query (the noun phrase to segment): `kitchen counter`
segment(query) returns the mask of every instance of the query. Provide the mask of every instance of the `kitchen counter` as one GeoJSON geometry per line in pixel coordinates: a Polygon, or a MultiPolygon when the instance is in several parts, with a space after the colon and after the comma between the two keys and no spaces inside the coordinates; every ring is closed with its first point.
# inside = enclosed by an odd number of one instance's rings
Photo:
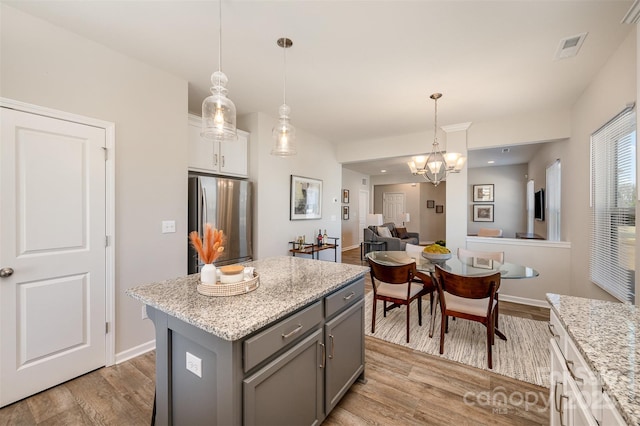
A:
{"type": "Polygon", "coordinates": [[[603,385],[603,389],[611,398],[615,406],[628,424],[640,425],[640,309],[633,305],[547,293],[547,300],[583,356],[603,385]]]}
{"type": "Polygon", "coordinates": [[[247,266],[253,266],[259,275],[260,285],[255,291],[242,295],[227,297],[210,297],[199,294],[196,289],[200,274],[194,274],[170,280],[138,286],[127,290],[126,294],[137,300],[228,341],[237,340],[320,298],[345,284],[349,281],[363,276],[370,269],[367,267],[285,256],[243,263],[247,266]]]}
{"type": "Polygon", "coordinates": [[[355,381],[364,379],[364,276],[369,268],[310,259],[283,256],[248,262],[244,266],[253,266],[259,277],[259,287],[250,293],[224,297],[209,297],[196,292],[200,274],[144,285],[127,290],[128,295],[146,304],[148,316],[154,323],[156,334],[156,409],[153,423],[160,425],[184,424],[235,425],[277,424],[320,424],[337,404],[355,381]]]}

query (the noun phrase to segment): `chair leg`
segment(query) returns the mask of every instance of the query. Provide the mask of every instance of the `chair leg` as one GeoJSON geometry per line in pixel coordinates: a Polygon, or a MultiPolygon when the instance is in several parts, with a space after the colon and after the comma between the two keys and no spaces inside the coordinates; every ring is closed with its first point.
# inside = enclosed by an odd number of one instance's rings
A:
{"type": "Polygon", "coordinates": [[[493,318],[489,318],[487,325],[487,339],[488,361],[488,368],[492,370],[492,343],[493,337],[492,339],[494,325],[494,321],[493,318]]]}
{"type": "Polygon", "coordinates": [[[430,310],[432,316],[434,313],[434,295],[432,291],[430,294],[430,310]]]}
{"type": "Polygon", "coordinates": [[[406,316],[407,314],[406,323],[406,342],[409,343],[410,337],[410,303],[408,303],[407,305],[407,309],[406,316]]]}
{"type": "Polygon", "coordinates": [[[418,312],[419,322],[419,326],[422,326],[422,298],[421,295],[418,299],[418,312]]]}
{"type": "MultiPolygon", "coordinates": [[[[447,316],[445,316],[445,333],[448,333],[448,323],[449,317],[447,316]]],[[[454,317],[453,317],[454,319],[456,318],[454,317]]]]}
{"type": "Polygon", "coordinates": [[[499,328],[498,319],[499,321],[499,306],[498,293],[495,294],[496,305],[494,309],[494,315],[495,319],[494,324],[495,324],[495,328],[499,328]]]}
{"type": "Polygon", "coordinates": [[[372,314],[372,321],[371,332],[372,334],[375,333],[375,324],[376,312],[377,300],[374,295],[373,299],[372,314]]]}
{"type": "Polygon", "coordinates": [[[387,313],[387,302],[385,299],[383,302],[383,315],[386,319],[387,313]]]}
{"type": "MultiPolygon", "coordinates": [[[[442,312],[440,339],[440,354],[443,354],[444,350],[445,326],[446,328],[446,318],[447,318],[443,310],[443,312],[442,312]]],[[[441,309],[442,311],[442,307],[441,305],[441,309]]]]}

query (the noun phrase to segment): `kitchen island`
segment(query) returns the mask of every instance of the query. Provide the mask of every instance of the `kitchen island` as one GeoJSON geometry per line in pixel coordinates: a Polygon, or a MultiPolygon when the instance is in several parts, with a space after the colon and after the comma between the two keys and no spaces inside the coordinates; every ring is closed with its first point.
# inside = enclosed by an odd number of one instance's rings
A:
{"type": "Polygon", "coordinates": [[[357,378],[364,379],[364,274],[368,271],[367,267],[292,257],[275,257],[245,263],[255,268],[261,282],[257,290],[242,295],[226,297],[210,297],[197,293],[199,274],[140,286],[126,290],[128,295],[144,303],[156,330],[156,424],[175,424],[248,425],[257,424],[320,424],[357,378]]]}
{"type": "Polygon", "coordinates": [[[551,306],[550,328],[553,334],[551,342],[552,373],[551,380],[551,423],[567,425],[575,424],[602,425],[640,425],[640,309],[633,305],[548,293],[547,298],[551,306]]]}

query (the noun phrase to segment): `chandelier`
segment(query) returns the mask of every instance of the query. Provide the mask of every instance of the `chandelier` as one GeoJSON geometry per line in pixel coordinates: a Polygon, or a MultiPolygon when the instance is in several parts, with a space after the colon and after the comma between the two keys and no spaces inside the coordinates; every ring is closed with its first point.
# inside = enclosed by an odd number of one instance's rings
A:
{"type": "Polygon", "coordinates": [[[210,89],[212,94],[203,100],[202,109],[202,125],[201,136],[208,139],[212,139],[220,141],[225,140],[237,140],[236,121],[236,108],[234,104],[226,95],[228,91],[226,87],[228,80],[227,76],[221,71],[222,43],[222,0],[219,0],[219,31],[218,70],[211,75],[211,80],[212,86],[210,89]]]}
{"type": "Polygon", "coordinates": [[[441,182],[444,181],[449,173],[459,173],[463,167],[466,161],[466,157],[464,157],[459,153],[444,153],[440,150],[437,134],[438,127],[437,122],[437,100],[442,97],[442,93],[433,93],[430,97],[435,103],[434,138],[431,152],[426,156],[418,156],[412,157],[412,161],[407,163],[413,175],[419,175],[436,186],[441,182]]]}
{"type": "Polygon", "coordinates": [[[275,145],[270,154],[272,155],[283,157],[296,155],[295,138],[295,127],[291,125],[289,117],[290,112],[290,108],[286,103],[286,50],[292,46],[292,40],[288,38],[278,38],[277,45],[283,49],[284,63],[283,94],[283,103],[279,108],[279,119],[278,123],[273,129],[272,133],[275,140],[275,145]]]}

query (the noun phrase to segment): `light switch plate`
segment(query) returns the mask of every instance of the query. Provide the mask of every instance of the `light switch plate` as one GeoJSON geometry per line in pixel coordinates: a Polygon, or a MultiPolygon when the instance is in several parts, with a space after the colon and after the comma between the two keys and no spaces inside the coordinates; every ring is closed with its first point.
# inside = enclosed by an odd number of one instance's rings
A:
{"type": "Polygon", "coordinates": [[[197,376],[201,378],[202,376],[202,371],[201,367],[202,367],[201,359],[186,351],[186,369],[191,372],[197,376]]]}
{"type": "Polygon", "coordinates": [[[166,221],[162,221],[162,233],[174,233],[176,232],[176,228],[175,221],[173,220],[164,220],[166,221]]]}

